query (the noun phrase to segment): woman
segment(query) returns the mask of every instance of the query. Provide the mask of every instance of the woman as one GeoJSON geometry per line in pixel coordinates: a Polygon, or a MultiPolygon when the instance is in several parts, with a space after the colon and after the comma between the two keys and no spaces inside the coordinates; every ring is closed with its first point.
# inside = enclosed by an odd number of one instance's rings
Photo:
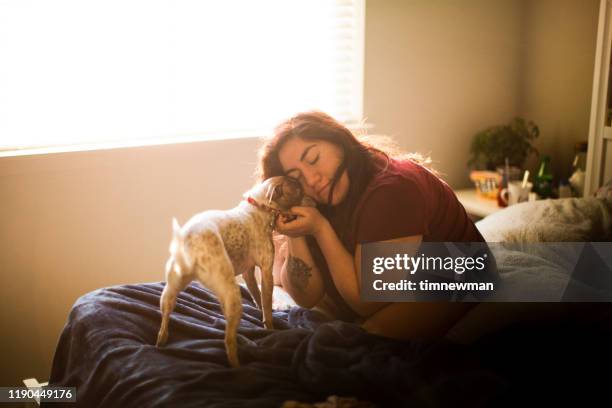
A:
{"type": "Polygon", "coordinates": [[[425,241],[458,242],[480,242],[484,240],[447,184],[423,166],[416,157],[394,155],[359,141],[346,127],[322,112],[306,112],[298,115],[280,124],[261,149],[259,175],[261,179],[281,175],[291,176],[300,182],[306,194],[315,199],[317,207],[295,207],[291,211],[299,217],[289,222],[279,217],[276,227],[278,233],[288,237],[287,242],[278,246],[275,268],[276,281],[303,307],[319,306],[337,318],[361,322],[364,329],[375,334],[402,339],[441,336],[472,307],[467,303],[405,303],[361,302],[359,293],[361,244],[369,242],[382,241],[419,243],[425,241]]]}

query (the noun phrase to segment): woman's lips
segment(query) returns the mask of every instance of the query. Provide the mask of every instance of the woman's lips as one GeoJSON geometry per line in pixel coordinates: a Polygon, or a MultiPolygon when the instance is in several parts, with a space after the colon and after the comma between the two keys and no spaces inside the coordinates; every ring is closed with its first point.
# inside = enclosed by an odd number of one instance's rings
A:
{"type": "Polygon", "coordinates": [[[317,194],[322,197],[322,193],[327,189],[327,187],[331,184],[329,183],[327,184],[319,190],[318,190],[317,194]]]}

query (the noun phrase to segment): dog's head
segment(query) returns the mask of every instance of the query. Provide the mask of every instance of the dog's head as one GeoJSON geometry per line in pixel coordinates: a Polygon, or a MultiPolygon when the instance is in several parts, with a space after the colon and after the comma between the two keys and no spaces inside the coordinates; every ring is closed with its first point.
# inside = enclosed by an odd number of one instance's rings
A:
{"type": "Polygon", "coordinates": [[[315,206],[314,200],[304,194],[303,189],[300,183],[294,179],[286,176],[279,176],[269,178],[252,188],[249,192],[245,193],[246,197],[250,196],[259,202],[286,213],[291,207],[298,206],[315,206]]]}

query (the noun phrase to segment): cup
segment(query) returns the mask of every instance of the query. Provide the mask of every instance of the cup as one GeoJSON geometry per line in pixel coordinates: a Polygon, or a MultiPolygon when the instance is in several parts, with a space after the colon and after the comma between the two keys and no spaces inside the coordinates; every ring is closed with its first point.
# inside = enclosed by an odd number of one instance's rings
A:
{"type": "Polygon", "coordinates": [[[529,197],[533,184],[530,182],[526,183],[525,187],[523,189],[521,181],[510,181],[507,188],[502,189],[500,196],[501,200],[508,205],[511,205],[530,200],[529,197]]]}

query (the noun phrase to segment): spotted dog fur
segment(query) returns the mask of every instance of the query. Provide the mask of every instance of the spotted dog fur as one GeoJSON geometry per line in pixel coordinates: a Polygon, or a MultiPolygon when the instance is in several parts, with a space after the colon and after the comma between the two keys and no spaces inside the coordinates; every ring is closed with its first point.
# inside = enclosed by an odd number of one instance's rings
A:
{"type": "MultiPolygon", "coordinates": [[[[216,294],[219,299],[226,319],[225,342],[226,351],[230,365],[236,367],[240,365],[237,353],[236,334],[242,312],[240,291],[235,279],[236,275],[242,274],[249,290],[263,314],[264,327],[272,330],[272,303],[273,281],[272,270],[274,255],[274,247],[272,239],[273,213],[243,201],[236,207],[226,211],[211,210],[195,215],[182,227],[173,219],[173,237],[170,247],[170,256],[166,264],[166,284],[160,300],[162,320],[157,340],[157,346],[163,346],[167,342],[169,317],[175,306],[177,295],[195,278],[216,294]],[[255,265],[262,271],[262,288],[260,293],[254,274],[255,265]]],[[[313,201],[303,194],[301,187],[294,181],[286,177],[273,177],[256,186],[244,195],[275,209],[286,212],[293,206],[302,205],[313,205],[313,201]]]]}

